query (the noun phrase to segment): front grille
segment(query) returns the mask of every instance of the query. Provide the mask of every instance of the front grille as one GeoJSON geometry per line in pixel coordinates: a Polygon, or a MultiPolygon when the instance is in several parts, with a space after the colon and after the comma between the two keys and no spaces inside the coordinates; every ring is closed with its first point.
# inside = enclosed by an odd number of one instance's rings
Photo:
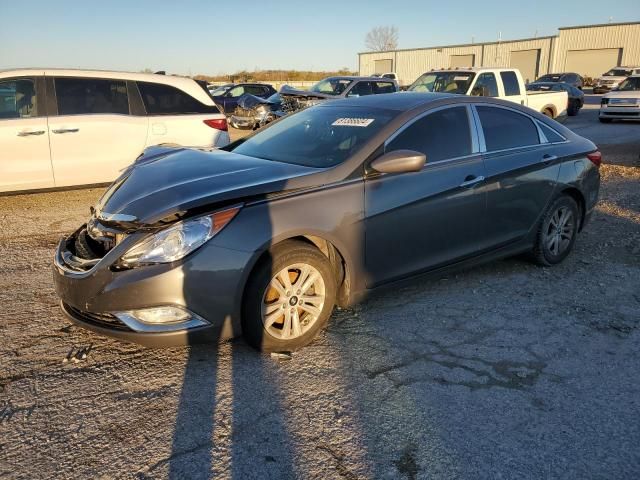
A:
{"type": "Polygon", "coordinates": [[[82,311],[68,304],[64,303],[63,305],[65,310],[75,318],[84,322],[103,328],[124,331],[132,331],[128,327],[112,314],[106,313],[98,313],[82,311]]]}

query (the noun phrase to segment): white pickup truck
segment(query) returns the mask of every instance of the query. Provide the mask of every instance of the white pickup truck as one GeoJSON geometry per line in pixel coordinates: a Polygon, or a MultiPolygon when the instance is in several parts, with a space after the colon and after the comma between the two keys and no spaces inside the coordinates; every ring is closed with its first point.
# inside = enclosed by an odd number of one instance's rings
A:
{"type": "Polygon", "coordinates": [[[566,91],[527,91],[519,70],[515,69],[485,68],[465,68],[459,69],[433,70],[423,74],[409,87],[407,91],[451,93],[467,95],[495,97],[525,105],[552,118],[556,118],[565,114],[569,98],[566,91]]]}

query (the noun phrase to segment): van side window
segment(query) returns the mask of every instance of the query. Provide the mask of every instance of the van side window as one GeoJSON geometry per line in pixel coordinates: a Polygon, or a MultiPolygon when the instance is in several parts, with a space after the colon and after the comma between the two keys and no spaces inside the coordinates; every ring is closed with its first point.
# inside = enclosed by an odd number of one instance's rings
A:
{"type": "Polygon", "coordinates": [[[14,79],[10,80],[0,81],[0,119],[11,119],[37,117],[36,93],[33,79],[14,79]]]}
{"type": "Polygon", "coordinates": [[[515,72],[509,71],[504,71],[499,73],[500,74],[504,87],[506,97],[507,96],[515,96],[521,94],[517,76],[515,72]]]}
{"type": "Polygon", "coordinates": [[[110,113],[119,114],[129,114],[129,109],[126,82],[121,80],[63,77],[57,77],[54,81],[59,115],[92,114],[106,114],[110,113]]]}
{"type": "Polygon", "coordinates": [[[488,152],[499,150],[535,145],[540,143],[538,131],[533,121],[528,117],[509,109],[486,106],[477,106],[476,108],[481,122],[485,140],[486,148],[488,152]]]}
{"type": "Polygon", "coordinates": [[[167,85],[144,82],[137,82],[146,110],[149,115],[167,115],[197,113],[219,113],[218,107],[214,106],[205,105],[185,92],[174,87],[167,85]]]}
{"type": "Polygon", "coordinates": [[[471,143],[471,136],[466,106],[461,106],[443,109],[427,115],[410,125],[393,139],[386,147],[386,152],[404,149],[417,151],[425,154],[427,158],[427,163],[447,159],[470,155],[472,150],[471,143]]]}

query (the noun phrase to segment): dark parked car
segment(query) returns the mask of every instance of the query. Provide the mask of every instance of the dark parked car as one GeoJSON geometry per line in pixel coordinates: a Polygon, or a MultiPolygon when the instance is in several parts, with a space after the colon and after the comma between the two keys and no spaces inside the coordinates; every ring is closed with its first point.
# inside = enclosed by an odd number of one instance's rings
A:
{"type": "Polygon", "coordinates": [[[258,83],[240,83],[238,84],[232,84],[221,87],[210,92],[217,106],[225,113],[230,114],[237,107],[238,101],[244,94],[250,94],[260,98],[267,98],[277,92],[271,85],[258,83]]]}
{"type": "Polygon", "coordinates": [[[54,262],[54,283],[64,311],[75,323],[100,333],[149,345],[172,345],[217,340],[243,334],[251,345],[267,351],[292,351],[310,342],[327,323],[335,304],[350,305],[375,288],[420,274],[441,274],[445,268],[458,268],[526,252],[541,265],[553,265],[564,261],[597,204],[601,157],[594,144],[537,112],[511,102],[459,95],[409,93],[361,97],[322,104],[286,117],[220,150],[206,151],[159,146],[148,150],[113,183],[92,211],[91,219],[58,244],[54,262]]]}
{"type": "Polygon", "coordinates": [[[565,83],[570,85],[578,89],[582,90],[584,84],[584,80],[581,75],[571,72],[566,72],[564,73],[552,73],[544,75],[537,79],[534,83],[546,82],[553,83],[565,83]]]}
{"type": "Polygon", "coordinates": [[[281,108],[284,113],[291,113],[307,107],[312,106],[327,100],[391,93],[400,91],[396,80],[377,77],[364,77],[346,76],[344,77],[328,77],[318,82],[307,90],[297,90],[287,86],[281,87],[280,94],[281,108]]]}
{"type": "Polygon", "coordinates": [[[566,91],[568,95],[567,115],[574,116],[578,114],[580,109],[584,106],[584,95],[583,91],[568,84],[564,83],[542,82],[537,82],[526,85],[527,91],[566,91]]]}

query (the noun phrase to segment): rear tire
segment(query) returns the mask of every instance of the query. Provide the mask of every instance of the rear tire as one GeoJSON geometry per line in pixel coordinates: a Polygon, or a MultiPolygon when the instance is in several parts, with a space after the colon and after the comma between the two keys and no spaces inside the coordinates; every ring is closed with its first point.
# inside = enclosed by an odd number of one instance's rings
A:
{"type": "Polygon", "coordinates": [[[552,119],[554,118],[553,113],[550,109],[546,109],[541,113],[546,116],[552,119]]]}
{"type": "Polygon", "coordinates": [[[579,107],[575,105],[571,105],[567,110],[567,115],[570,116],[575,116],[577,115],[579,111],[579,107]]]}
{"type": "Polygon", "coordinates": [[[270,255],[260,263],[252,273],[245,290],[242,317],[243,334],[247,342],[255,348],[264,352],[285,351],[295,351],[310,343],[328,322],[335,304],[337,287],[335,277],[329,259],[313,246],[299,241],[286,241],[273,247],[270,255]]]}
{"type": "Polygon", "coordinates": [[[533,260],[541,266],[551,266],[561,263],[569,254],[573,248],[577,236],[580,218],[580,210],[575,200],[567,195],[561,195],[552,202],[541,219],[536,235],[536,242],[532,252],[533,260]]]}

